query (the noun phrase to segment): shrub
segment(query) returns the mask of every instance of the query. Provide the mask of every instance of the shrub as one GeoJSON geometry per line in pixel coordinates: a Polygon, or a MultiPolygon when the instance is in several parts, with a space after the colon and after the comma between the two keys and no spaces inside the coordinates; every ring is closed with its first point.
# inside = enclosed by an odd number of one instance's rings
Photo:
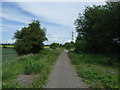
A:
{"type": "Polygon", "coordinates": [[[4,44],[3,47],[3,48],[7,48],[4,44]]]}

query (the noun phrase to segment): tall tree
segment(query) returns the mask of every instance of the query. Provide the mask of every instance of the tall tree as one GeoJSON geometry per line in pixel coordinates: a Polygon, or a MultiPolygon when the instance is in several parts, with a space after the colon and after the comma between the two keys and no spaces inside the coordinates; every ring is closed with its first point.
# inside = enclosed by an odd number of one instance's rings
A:
{"type": "Polygon", "coordinates": [[[45,31],[47,29],[41,28],[40,22],[37,20],[33,20],[31,24],[30,22],[29,25],[27,27],[23,27],[20,31],[16,30],[18,31],[14,33],[14,37],[16,40],[15,44],[14,42],[14,47],[16,51],[19,55],[24,55],[32,53],[37,53],[44,48],[42,47],[44,46],[43,41],[47,40],[46,36],[45,31]]]}
{"type": "Polygon", "coordinates": [[[81,52],[79,51],[86,52],[111,52],[116,51],[120,52],[120,43],[119,45],[120,39],[120,27],[119,29],[120,23],[120,11],[119,13],[120,6],[120,2],[107,2],[106,5],[98,6],[93,5],[92,7],[86,7],[86,8],[83,15],[79,15],[78,19],[75,21],[76,29],[78,33],[78,35],[76,43],[76,51],[81,52]]]}

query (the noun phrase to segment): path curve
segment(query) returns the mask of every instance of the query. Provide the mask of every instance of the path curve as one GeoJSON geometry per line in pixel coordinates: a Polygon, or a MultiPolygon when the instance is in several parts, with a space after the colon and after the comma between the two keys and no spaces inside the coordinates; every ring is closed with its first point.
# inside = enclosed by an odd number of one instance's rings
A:
{"type": "Polygon", "coordinates": [[[49,80],[46,86],[44,87],[47,88],[88,88],[88,85],[83,82],[82,81],[82,80],[77,74],[72,66],[71,64],[70,66],[70,60],[67,54],[68,51],[67,50],[63,50],[65,51],[59,55],[61,56],[59,56],[57,61],[51,72],[50,77],[49,75],[49,80]]]}

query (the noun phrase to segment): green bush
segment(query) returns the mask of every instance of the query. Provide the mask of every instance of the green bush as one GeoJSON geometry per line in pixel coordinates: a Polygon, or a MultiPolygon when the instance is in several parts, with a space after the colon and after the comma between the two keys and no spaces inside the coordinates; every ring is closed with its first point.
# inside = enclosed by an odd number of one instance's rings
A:
{"type": "Polygon", "coordinates": [[[7,48],[4,44],[3,47],[3,48],[7,48]]]}
{"type": "Polygon", "coordinates": [[[84,40],[76,40],[75,46],[75,48],[76,46],[75,51],[79,53],[84,52],[88,51],[87,50],[87,42],[84,40]]]}

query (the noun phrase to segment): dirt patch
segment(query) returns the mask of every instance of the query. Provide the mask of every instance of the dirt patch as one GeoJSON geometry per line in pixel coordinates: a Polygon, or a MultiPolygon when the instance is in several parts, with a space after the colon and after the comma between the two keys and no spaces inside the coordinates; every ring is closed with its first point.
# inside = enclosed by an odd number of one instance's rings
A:
{"type": "Polygon", "coordinates": [[[17,78],[16,80],[17,82],[20,86],[20,87],[25,88],[23,87],[28,88],[32,88],[33,83],[34,79],[34,77],[37,77],[37,75],[31,74],[32,75],[20,74],[17,78]]]}

